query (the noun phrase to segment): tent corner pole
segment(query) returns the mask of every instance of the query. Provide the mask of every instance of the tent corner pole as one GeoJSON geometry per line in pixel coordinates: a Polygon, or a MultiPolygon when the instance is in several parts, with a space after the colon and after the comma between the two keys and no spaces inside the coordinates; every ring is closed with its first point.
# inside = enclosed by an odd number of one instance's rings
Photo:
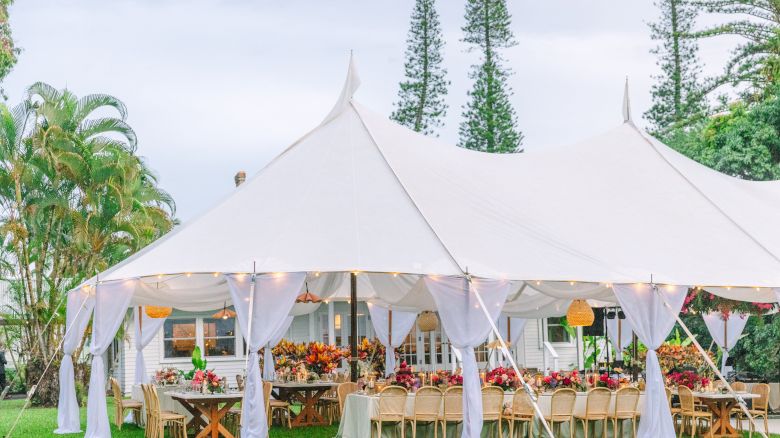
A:
{"type": "Polygon", "coordinates": [[[350,353],[350,378],[352,382],[357,382],[358,378],[358,374],[357,333],[357,276],[356,272],[351,272],[350,275],[350,353]]]}

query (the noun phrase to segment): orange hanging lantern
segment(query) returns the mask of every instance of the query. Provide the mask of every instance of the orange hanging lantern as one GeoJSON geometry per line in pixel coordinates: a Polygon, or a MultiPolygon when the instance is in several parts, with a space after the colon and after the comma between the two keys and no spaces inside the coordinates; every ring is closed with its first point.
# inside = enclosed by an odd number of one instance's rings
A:
{"type": "Polygon", "coordinates": [[[593,310],[586,300],[576,299],[571,304],[567,312],[566,316],[568,324],[573,327],[584,326],[590,326],[594,323],[595,317],[593,310]]]}
{"type": "Polygon", "coordinates": [[[145,306],[145,314],[151,318],[165,318],[169,316],[172,312],[172,307],[156,306],[145,306]]]}

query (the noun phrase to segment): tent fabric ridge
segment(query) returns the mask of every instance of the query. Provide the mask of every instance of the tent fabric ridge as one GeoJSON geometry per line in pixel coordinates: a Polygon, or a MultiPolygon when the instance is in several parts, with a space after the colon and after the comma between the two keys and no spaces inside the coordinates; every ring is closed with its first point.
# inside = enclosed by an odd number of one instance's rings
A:
{"type": "Polygon", "coordinates": [[[664,162],[701,196],[741,232],[760,248],[776,261],[780,264],[780,258],[764,245],[738,222],[723,210],[720,205],[713,200],[705,193],[692,181],[660,152],[654,143],[647,138],[645,133],[634,125],[630,124],[639,135],[652,149],[655,153],[659,155],[664,162]]]}
{"type": "Polygon", "coordinates": [[[421,210],[409,191],[398,176],[394,169],[387,159],[384,153],[371,132],[365,123],[362,116],[350,99],[349,105],[355,112],[363,128],[369,137],[372,143],[379,153],[383,161],[392,174],[395,180],[399,185],[402,190],[433,235],[458,269],[465,275],[468,271],[463,268],[454,255],[441,238],[431,223],[421,210]]]}

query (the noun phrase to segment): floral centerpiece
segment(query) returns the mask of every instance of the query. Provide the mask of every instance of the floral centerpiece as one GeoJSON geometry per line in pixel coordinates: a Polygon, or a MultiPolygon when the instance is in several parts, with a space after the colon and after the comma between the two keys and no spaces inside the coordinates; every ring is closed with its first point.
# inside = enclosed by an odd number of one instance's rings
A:
{"type": "Polygon", "coordinates": [[[569,372],[559,372],[555,371],[550,373],[550,375],[542,378],[542,387],[546,390],[553,390],[561,388],[570,388],[579,391],[584,388],[582,377],[577,370],[569,372]]]}
{"type": "Polygon", "coordinates": [[[491,385],[500,387],[506,391],[514,389],[520,385],[520,382],[518,377],[514,370],[502,367],[497,367],[486,374],[485,382],[491,385]]]}
{"type": "Polygon", "coordinates": [[[167,385],[174,385],[179,383],[181,375],[180,371],[174,368],[163,368],[156,371],[153,379],[155,384],[160,386],[167,385]]]}
{"type": "Polygon", "coordinates": [[[193,388],[198,389],[202,388],[205,383],[205,385],[207,390],[211,393],[222,392],[222,379],[212,370],[198,370],[193,374],[192,383],[193,388]]]}
{"type": "Polygon", "coordinates": [[[400,386],[410,390],[418,385],[418,381],[412,370],[408,365],[406,361],[402,361],[400,365],[396,370],[395,374],[389,380],[389,385],[400,386]]]}
{"type": "Polygon", "coordinates": [[[594,375],[589,376],[589,382],[591,386],[598,387],[602,387],[607,388],[611,390],[615,390],[619,388],[621,382],[617,379],[611,378],[606,372],[598,376],[594,375]]]}
{"type": "Polygon", "coordinates": [[[195,346],[192,353],[191,357],[191,361],[193,365],[193,369],[187,372],[180,371],[180,373],[185,380],[192,380],[195,373],[200,370],[201,371],[206,370],[207,364],[207,360],[203,358],[200,348],[197,346],[195,346]]]}
{"type": "Polygon", "coordinates": [[[367,338],[363,338],[362,342],[358,346],[358,355],[359,367],[367,373],[377,373],[381,375],[384,374],[385,366],[385,347],[376,339],[370,342],[367,338]]]}
{"type": "Polygon", "coordinates": [[[462,386],[463,384],[463,376],[460,374],[453,374],[449,376],[449,386],[462,386]]]}
{"type": "Polygon", "coordinates": [[[308,344],[308,351],[305,357],[305,362],[309,371],[320,375],[330,373],[336,369],[343,356],[343,351],[336,346],[324,344],[319,342],[312,342],[308,344]]]}
{"type": "Polygon", "coordinates": [[[675,386],[685,386],[692,390],[708,386],[710,382],[710,379],[695,372],[691,371],[684,371],[682,372],[672,372],[667,375],[667,379],[669,383],[675,386]]]}

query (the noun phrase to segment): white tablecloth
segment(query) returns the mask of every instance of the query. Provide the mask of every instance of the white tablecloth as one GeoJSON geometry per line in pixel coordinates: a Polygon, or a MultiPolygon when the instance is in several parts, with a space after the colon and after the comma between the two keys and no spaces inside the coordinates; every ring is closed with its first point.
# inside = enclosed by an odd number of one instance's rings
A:
{"type": "MultiPolygon", "coordinates": [[[[347,396],[337,436],[343,438],[365,438],[370,437],[371,429],[370,419],[378,415],[378,397],[355,393],[347,396]]],[[[578,392],[574,412],[576,414],[584,414],[586,408],[587,392],[578,392]]],[[[551,407],[551,399],[552,393],[545,393],[539,396],[539,407],[545,415],[549,414],[551,407]]],[[[412,415],[414,410],[414,394],[407,395],[406,415],[412,415]]],[[[504,405],[511,405],[514,393],[506,392],[504,399],[504,405]]],[[[641,409],[645,395],[641,393],[637,410],[641,409]]],[[[610,410],[614,410],[615,397],[613,395],[610,410]]]]}

